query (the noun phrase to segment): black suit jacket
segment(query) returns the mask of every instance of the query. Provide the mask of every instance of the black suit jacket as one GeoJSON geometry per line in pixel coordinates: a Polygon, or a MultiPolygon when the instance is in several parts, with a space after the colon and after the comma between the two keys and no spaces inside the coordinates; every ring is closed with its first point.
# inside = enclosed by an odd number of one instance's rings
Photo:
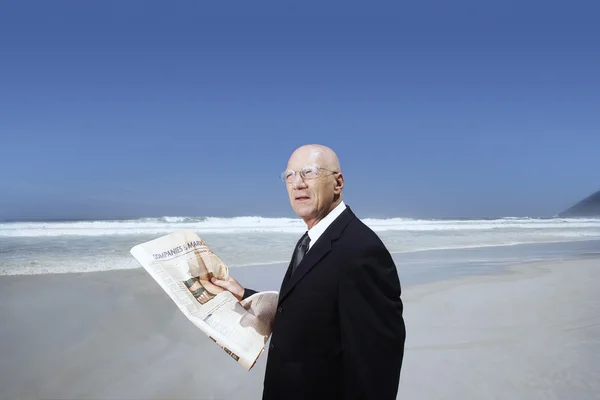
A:
{"type": "MultiPolygon", "coordinates": [[[[279,295],[279,304],[274,322],[264,381],[263,400],[312,399],[363,399],[384,400],[396,398],[404,351],[405,333],[400,283],[395,265],[389,252],[376,234],[356,217],[348,206],[312,246],[292,276],[289,268],[284,278],[279,295]]],[[[245,297],[255,292],[247,289],[245,297]]]]}

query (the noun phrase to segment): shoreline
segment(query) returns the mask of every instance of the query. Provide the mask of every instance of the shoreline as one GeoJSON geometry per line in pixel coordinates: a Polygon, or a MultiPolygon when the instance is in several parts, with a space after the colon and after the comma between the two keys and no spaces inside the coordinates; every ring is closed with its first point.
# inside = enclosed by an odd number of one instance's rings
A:
{"type": "MultiPolygon", "coordinates": [[[[404,257],[434,255],[442,253],[465,253],[474,251],[478,251],[527,248],[530,247],[546,248],[552,245],[560,245],[565,246],[574,245],[598,244],[597,254],[600,255],[600,239],[582,239],[580,240],[565,240],[546,242],[535,242],[491,245],[439,248],[399,251],[390,251],[390,253],[397,262],[398,271],[401,271],[402,264],[400,259],[404,257]]],[[[130,268],[119,268],[104,270],[72,271],[68,271],[46,272],[42,273],[37,272],[27,273],[20,272],[10,273],[0,273],[0,280],[6,277],[58,275],[83,274],[139,270],[144,268],[136,262],[137,266],[130,268]]],[[[288,261],[274,261],[270,262],[260,262],[229,267],[230,275],[236,276],[240,271],[265,268],[287,268],[288,261]]],[[[557,260],[562,259],[557,257],[549,257],[547,261],[557,260]]],[[[581,255],[571,256],[573,258],[581,258],[581,255]]],[[[133,258],[127,250],[127,256],[133,258]]],[[[520,263],[516,261],[510,264],[520,263]]]]}

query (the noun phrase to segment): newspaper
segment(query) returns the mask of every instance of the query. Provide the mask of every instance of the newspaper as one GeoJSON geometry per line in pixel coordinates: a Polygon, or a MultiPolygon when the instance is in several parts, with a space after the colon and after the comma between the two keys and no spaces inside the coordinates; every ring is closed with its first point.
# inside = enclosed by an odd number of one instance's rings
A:
{"type": "Polygon", "coordinates": [[[211,278],[228,279],[229,269],[195,232],[188,230],[181,230],[135,246],[130,251],[135,258],[169,296],[186,317],[243,367],[250,371],[264,350],[265,345],[269,338],[278,300],[278,292],[258,292],[240,302],[232,293],[211,283],[211,278]]]}

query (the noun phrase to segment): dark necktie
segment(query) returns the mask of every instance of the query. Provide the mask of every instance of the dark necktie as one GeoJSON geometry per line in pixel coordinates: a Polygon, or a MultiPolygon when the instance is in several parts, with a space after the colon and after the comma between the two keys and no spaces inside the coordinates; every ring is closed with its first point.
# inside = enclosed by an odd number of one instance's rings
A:
{"type": "Polygon", "coordinates": [[[309,248],[310,238],[307,232],[300,238],[298,242],[294,252],[294,262],[292,268],[292,275],[304,257],[309,248]]]}

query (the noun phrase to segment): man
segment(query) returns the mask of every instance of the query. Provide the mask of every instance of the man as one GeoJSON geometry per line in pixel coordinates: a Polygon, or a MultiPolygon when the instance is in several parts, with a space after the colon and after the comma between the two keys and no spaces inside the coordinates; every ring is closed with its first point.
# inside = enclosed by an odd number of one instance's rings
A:
{"type": "MultiPolygon", "coordinates": [[[[344,180],[337,155],[330,148],[319,145],[306,145],[297,149],[292,153],[282,177],[286,184],[291,206],[306,224],[308,231],[299,241],[281,287],[277,313],[274,321],[265,374],[263,396],[264,400],[279,399],[363,399],[384,400],[396,398],[404,351],[405,333],[400,283],[392,257],[376,234],[358,219],[342,199],[344,180]]],[[[244,288],[232,277],[227,281],[213,281],[242,299],[256,292],[244,288]]]]}

